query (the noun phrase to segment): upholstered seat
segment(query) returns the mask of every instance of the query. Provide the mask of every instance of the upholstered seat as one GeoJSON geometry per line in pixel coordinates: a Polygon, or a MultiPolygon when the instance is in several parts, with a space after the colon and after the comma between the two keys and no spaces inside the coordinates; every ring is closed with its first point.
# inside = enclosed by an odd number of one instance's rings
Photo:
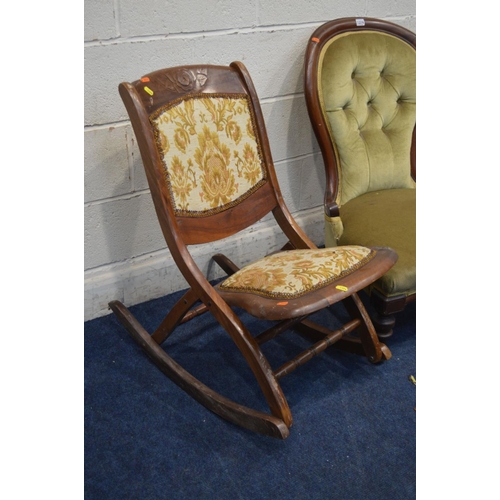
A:
{"type": "Polygon", "coordinates": [[[377,247],[371,248],[356,246],[345,246],[332,249],[313,249],[278,252],[265,257],[239,270],[216,287],[222,297],[231,304],[244,308],[254,316],[263,319],[279,320],[289,316],[296,317],[314,312],[341,299],[344,295],[359,291],[373,281],[360,270],[370,270],[368,264],[382,249],[377,247]]]}
{"type": "Polygon", "coordinates": [[[416,298],[416,172],[415,149],[416,97],[416,62],[415,35],[404,28],[388,22],[374,19],[343,18],[325,23],[314,32],[308,44],[305,60],[305,93],[310,118],[323,155],[327,179],[324,199],[325,209],[325,245],[381,245],[393,248],[399,255],[398,263],[385,275],[367,289],[377,310],[373,319],[379,336],[390,336],[395,320],[391,315],[405,307],[405,303],[416,298]]]}
{"type": "Polygon", "coordinates": [[[297,298],[310,291],[321,288],[340,278],[350,274],[363,265],[375,254],[375,250],[364,247],[354,246],[346,247],[336,249],[300,250],[280,252],[263,258],[243,268],[225,280],[220,286],[220,290],[249,292],[266,297],[278,299],[297,298]]]}
{"type": "Polygon", "coordinates": [[[371,286],[388,297],[403,295],[411,295],[416,293],[416,198],[416,189],[389,189],[387,190],[375,191],[367,193],[351,200],[342,207],[342,221],[345,228],[337,243],[341,245],[348,245],[361,241],[368,246],[380,246],[384,245],[393,248],[397,248],[398,260],[394,267],[371,286]]]}

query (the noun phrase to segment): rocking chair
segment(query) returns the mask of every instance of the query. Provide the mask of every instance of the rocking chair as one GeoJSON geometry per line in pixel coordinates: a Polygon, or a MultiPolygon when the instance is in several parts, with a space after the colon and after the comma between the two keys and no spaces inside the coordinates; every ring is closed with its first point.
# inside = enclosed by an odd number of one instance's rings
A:
{"type": "Polygon", "coordinates": [[[288,436],[292,420],[291,411],[278,381],[332,344],[367,357],[373,364],[392,357],[389,349],[379,341],[369,317],[357,293],[388,271],[397,260],[397,254],[389,248],[371,248],[354,245],[319,250],[295,222],[285,205],[277,181],[261,110],[253,84],[245,67],[234,61],[229,67],[206,65],[169,68],[153,72],[132,83],[120,83],[119,91],[129,115],[138,143],[159,222],[169,250],[190,287],[153,333],[149,334],[120,301],[112,301],[109,305],[130,334],[164,373],[201,404],[225,419],[255,432],[283,439],[288,436]],[[210,312],[232,339],[250,367],[270,409],[269,413],[243,406],[214,391],[180,366],[162,346],[178,326],[206,312],[210,312]],[[271,211],[289,242],[276,252],[240,269],[227,257],[219,253],[212,258],[229,276],[215,286],[210,283],[195,263],[188,249],[189,245],[208,243],[234,234],[257,222],[271,211]],[[273,369],[259,346],[291,327],[315,340],[314,345],[277,369],[273,369]],[[310,315],[339,301],[343,302],[352,319],[337,331],[330,331],[305,319],[310,315]],[[259,319],[276,321],[269,328],[255,337],[251,334],[236,314],[239,307],[259,319]]]}

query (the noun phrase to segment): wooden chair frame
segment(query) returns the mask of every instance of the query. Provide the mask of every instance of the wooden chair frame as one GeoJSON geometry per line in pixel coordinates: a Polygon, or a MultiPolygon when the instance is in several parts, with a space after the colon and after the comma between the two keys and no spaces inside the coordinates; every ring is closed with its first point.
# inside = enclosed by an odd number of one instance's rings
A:
{"type": "MultiPolygon", "coordinates": [[[[136,341],[163,372],[191,396],[216,414],[238,425],[262,434],[284,439],[288,436],[292,420],[291,412],[278,380],[331,345],[367,356],[371,362],[376,363],[391,356],[389,349],[379,342],[369,317],[356,292],[386,272],[398,258],[390,249],[379,248],[373,259],[341,281],[349,292],[338,289],[332,285],[313,291],[278,307],[277,301],[256,296],[249,299],[243,294],[225,292],[210,283],[193,260],[188,248],[192,244],[207,243],[236,233],[271,212],[289,241],[285,249],[316,249],[315,245],[295,222],[285,205],[278,186],[260,105],[250,76],[242,63],[234,62],[229,67],[207,65],[170,68],[153,72],[132,83],[120,83],[119,91],[128,112],[138,143],[159,222],[170,252],[189,286],[188,290],[169,312],[153,334],[148,333],[121,301],[111,301],[109,306],[136,341]],[[247,94],[253,111],[267,175],[266,182],[241,203],[209,217],[192,218],[175,214],[149,117],[164,104],[177,99],[200,93],[222,93],[247,94]],[[250,367],[269,405],[270,413],[247,408],[217,393],[189,373],[168,355],[162,345],[180,324],[191,320],[206,312],[210,312],[232,339],[250,367]],[[313,346],[274,371],[259,347],[290,327],[314,339],[313,346]],[[339,330],[330,331],[307,320],[309,315],[338,301],[343,301],[352,319],[339,330]],[[255,316],[278,321],[272,327],[255,337],[251,335],[231,306],[241,306],[255,316]],[[359,333],[356,337],[349,334],[355,330],[359,333]]],[[[221,253],[212,258],[229,276],[239,268],[221,253]]]]}
{"type": "MultiPolygon", "coordinates": [[[[309,39],[305,54],[304,75],[304,92],[310,120],[321,150],[325,167],[326,179],[326,186],[324,196],[324,204],[325,214],[329,217],[338,217],[341,211],[336,203],[339,187],[339,160],[329,132],[329,128],[322,110],[318,89],[318,70],[319,56],[325,44],[334,37],[343,33],[361,31],[378,31],[396,36],[416,49],[416,37],[414,33],[400,26],[390,22],[374,18],[363,18],[361,24],[357,18],[343,18],[330,21],[317,28],[309,39]]],[[[375,289],[370,294],[371,302],[375,310],[372,320],[380,338],[384,339],[392,335],[395,322],[394,314],[403,310],[407,304],[416,300],[416,293],[388,297],[375,289]]],[[[413,132],[410,155],[411,171],[412,178],[416,181],[416,125],[413,132]]]]}

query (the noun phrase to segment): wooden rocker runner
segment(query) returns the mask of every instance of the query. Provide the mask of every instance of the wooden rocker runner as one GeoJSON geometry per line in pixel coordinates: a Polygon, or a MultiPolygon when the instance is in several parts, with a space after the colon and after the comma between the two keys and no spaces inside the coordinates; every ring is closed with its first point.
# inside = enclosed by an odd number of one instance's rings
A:
{"type": "Polygon", "coordinates": [[[178,385],[207,408],[229,421],[256,432],[283,439],[288,437],[293,416],[279,384],[280,379],[331,345],[364,355],[373,363],[390,358],[391,352],[378,339],[370,319],[357,293],[389,270],[397,260],[397,254],[389,248],[371,248],[354,245],[319,250],[295,222],[285,205],[278,185],[260,105],[251,79],[243,64],[234,61],[229,67],[204,65],[169,68],[153,72],[132,83],[120,83],[119,91],[130,117],[138,143],[159,222],[170,251],[190,288],[171,310],[151,336],[122,303],[113,300],[109,305],[132,336],[161,370],[178,385]],[[178,325],[209,311],[234,341],[251,369],[271,410],[267,413],[243,406],[217,393],[191,375],[167,354],[162,346],[178,325]],[[212,258],[228,274],[228,278],[215,286],[211,285],[194,261],[188,249],[189,245],[208,243],[235,234],[260,220],[270,211],[289,241],[284,248],[240,269],[224,255],[218,254],[212,258]],[[314,340],[312,347],[277,369],[272,368],[260,348],[261,344],[292,328],[314,340]],[[343,302],[352,319],[337,331],[330,331],[306,319],[309,315],[339,301],[343,302]],[[274,321],[273,326],[254,338],[232,308],[241,308],[257,318],[274,321]]]}

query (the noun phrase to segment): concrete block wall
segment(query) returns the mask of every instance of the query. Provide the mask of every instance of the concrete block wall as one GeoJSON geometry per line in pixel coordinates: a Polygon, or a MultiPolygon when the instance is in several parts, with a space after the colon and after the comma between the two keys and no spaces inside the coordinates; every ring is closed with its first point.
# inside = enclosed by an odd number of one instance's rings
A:
{"type": "MultiPolygon", "coordinates": [[[[311,0],[307,2],[284,0],[188,0],[168,2],[157,0],[85,0],[85,101],[84,117],[85,157],[84,215],[85,219],[85,321],[109,313],[106,303],[116,298],[131,306],[187,287],[185,281],[176,268],[167,249],[155,215],[135,138],[117,89],[119,82],[134,80],[144,74],[164,67],[201,63],[226,65],[235,60],[242,61],[250,72],[260,99],[279,180],[287,204],[297,221],[314,242],[323,244],[323,215],[322,206],[324,179],[322,159],[309,122],[303,94],[303,57],[308,39],[317,26],[331,19],[348,16],[384,18],[415,31],[416,15],[415,0],[311,0]]],[[[209,259],[211,254],[221,251],[242,265],[285,242],[267,217],[251,230],[210,245],[192,248],[194,259],[210,279],[219,275],[209,259]]]]}

